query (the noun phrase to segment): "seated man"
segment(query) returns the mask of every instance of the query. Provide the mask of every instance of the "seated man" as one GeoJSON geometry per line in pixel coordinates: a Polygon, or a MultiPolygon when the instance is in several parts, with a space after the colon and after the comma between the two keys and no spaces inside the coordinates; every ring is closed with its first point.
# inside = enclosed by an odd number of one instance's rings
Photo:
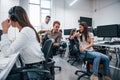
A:
{"type": "MultiPolygon", "coordinates": [[[[54,50],[53,48],[53,54],[55,54],[59,46],[59,44],[61,40],[62,35],[60,31],[59,33],[60,23],[59,21],[54,21],[53,25],[53,29],[52,30],[47,32],[44,38],[45,40],[45,37],[50,38],[51,38],[55,39],[55,43],[53,45],[54,50]]],[[[45,41],[44,39],[43,41],[45,41]]],[[[43,43],[44,45],[44,42],[43,43]]]]}

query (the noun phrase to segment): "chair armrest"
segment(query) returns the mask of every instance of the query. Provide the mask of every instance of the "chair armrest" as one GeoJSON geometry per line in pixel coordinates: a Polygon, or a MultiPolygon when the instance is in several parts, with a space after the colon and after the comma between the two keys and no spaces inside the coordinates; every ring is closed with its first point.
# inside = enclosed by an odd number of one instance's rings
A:
{"type": "Polygon", "coordinates": [[[39,72],[50,73],[50,71],[46,70],[34,69],[36,68],[32,69],[24,69],[20,72],[39,72]]]}

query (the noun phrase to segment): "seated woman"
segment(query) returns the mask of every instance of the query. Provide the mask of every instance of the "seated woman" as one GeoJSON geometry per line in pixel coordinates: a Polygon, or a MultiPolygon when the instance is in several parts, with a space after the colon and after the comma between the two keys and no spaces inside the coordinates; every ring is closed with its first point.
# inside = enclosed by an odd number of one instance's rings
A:
{"type": "Polygon", "coordinates": [[[87,22],[82,22],[79,24],[79,28],[80,32],[78,37],[79,43],[79,48],[81,53],[80,56],[85,56],[85,52],[87,51],[86,59],[87,58],[93,58],[94,59],[93,64],[93,73],[90,78],[92,80],[98,80],[98,69],[100,61],[101,59],[104,63],[103,66],[104,64],[104,68],[103,72],[104,70],[104,75],[103,80],[110,80],[109,73],[110,72],[109,69],[109,59],[107,55],[106,57],[106,55],[99,52],[94,51],[92,47],[94,42],[94,38],[93,33],[89,32],[88,31],[88,27],[86,23],[87,22]]]}
{"type": "Polygon", "coordinates": [[[45,60],[44,55],[41,50],[39,40],[40,42],[38,35],[36,31],[31,24],[29,20],[25,10],[21,7],[19,6],[16,6],[12,7],[9,11],[9,15],[8,19],[4,20],[2,23],[2,30],[3,28],[2,33],[3,33],[1,37],[1,51],[5,56],[9,56],[18,52],[20,53],[20,56],[22,60],[23,64],[27,65],[25,66],[28,67],[26,66],[31,66],[35,64],[39,64],[45,60]],[[19,30],[20,31],[19,34],[12,44],[8,37],[8,30],[10,26],[17,27],[19,30]]]}

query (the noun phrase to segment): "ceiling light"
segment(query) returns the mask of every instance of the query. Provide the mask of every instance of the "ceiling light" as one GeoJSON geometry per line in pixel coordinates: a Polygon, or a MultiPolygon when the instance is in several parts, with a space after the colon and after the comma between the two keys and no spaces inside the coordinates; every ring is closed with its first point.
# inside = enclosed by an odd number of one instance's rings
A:
{"type": "Polygon", "coordinates": [[[75,0],[73,1],[68,5],[71,6],[77,2],[79,0],[75,0]]]}

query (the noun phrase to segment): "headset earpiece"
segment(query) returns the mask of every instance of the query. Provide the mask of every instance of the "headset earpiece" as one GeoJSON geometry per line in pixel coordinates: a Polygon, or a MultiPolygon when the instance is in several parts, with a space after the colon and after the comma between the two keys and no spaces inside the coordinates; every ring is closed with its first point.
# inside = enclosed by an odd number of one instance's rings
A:
{"type": "Polygon", "coordinates": [[[10,19],[15,22],[17,21],[17,19],[15,15],[15,8],[17,7],[13,7],[11,10],[10,19]]]}

